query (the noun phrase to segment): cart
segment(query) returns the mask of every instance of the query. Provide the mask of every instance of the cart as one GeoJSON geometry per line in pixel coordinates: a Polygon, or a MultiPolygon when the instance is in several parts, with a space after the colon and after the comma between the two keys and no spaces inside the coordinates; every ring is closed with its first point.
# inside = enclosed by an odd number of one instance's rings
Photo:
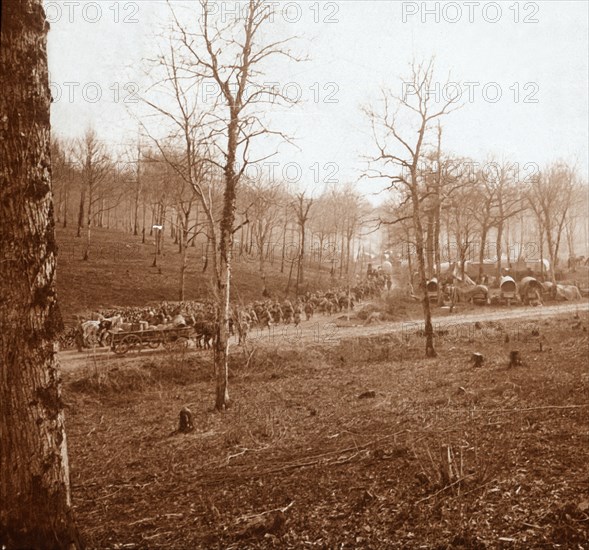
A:
{"type": "Polygon", "coordinates": [[[500,294],[502,301],[506,302],[509,307],[517,298],[517,286],[514,279],[509,276],[502,276],[500,284],[500,294]]]}
{"type": "Polygon", "coordinates": [[[139,351],[144,348],[156,349],[161,345],[169,351],[181,351],[187,349],[190,341],[195,335],[193,327],[172,327],[174,328],[155,329],[139,331],[134,331],[116,332],[110,331],[111,339],[111,350],[118,355],[123,355],[130,351],[139,351]]]}
{"type": "Polygon", "coordinates": [[[544,288],[538,280],[530,276],[526,276],[519,283],[519,293],[524,304],[525,305],[532,303],[542,302],[542,297],[544,290],[544,288]]]}
{"type": "Polygon", "coordinates": [[[427,291],[427,295],[430,302],[435,301],[437,301],[438,297],[438,281],[435,277],[433,278],[427,282],[426,287],[427,291]]]}

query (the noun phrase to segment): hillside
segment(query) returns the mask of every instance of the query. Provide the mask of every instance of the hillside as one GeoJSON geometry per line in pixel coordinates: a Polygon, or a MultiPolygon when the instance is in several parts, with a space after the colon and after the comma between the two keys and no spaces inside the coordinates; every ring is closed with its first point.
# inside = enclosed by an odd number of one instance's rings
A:
{"type": "MultiPolygon", "coordinates": [[[[119,231],[93,228],[89,261],[83,261],[84,238],[76,238],[76,228],[57,228],[57,236],[59,247],[57,283],[60,303],[66,324],[73,321],[75,315],[110,306],[139,306],[150,302],[166,300],[177,300],[181,258],[175,245],[167,234],[163,252],[157,259],[157,267],[152,267],[154,256],[153,239],[147,238],[145,244],[141,244],[141,238],[119,231]]],[[[235,300],[245,302],[262,298],[263,283],[259,274],[257,258],[244,255],[235,262],[234,276],[235,300]]],[[[204,247],[200,243],[189,249],[189,266],[186,276],[185,300],[200,300],[209,298],[212,278],[210,266],[206,273],[202,272],[204,247]]],[[[266,283],[270,293],[282,298],[288,282],[290,263],[285,263],[285,272],[280,274],[280,258],[276,256],[273,266],[268,262],[266,283]]],[[[319,272],[316,265],[306,269],[306,290],[332,284],[329,273],[329,265],[325,264],[319,272]]]]}

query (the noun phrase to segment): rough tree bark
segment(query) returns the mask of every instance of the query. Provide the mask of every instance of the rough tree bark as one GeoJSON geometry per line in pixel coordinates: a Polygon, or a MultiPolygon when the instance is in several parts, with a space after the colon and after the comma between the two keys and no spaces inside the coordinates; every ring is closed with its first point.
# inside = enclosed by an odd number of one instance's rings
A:
{"type": "Polygon", "coordinates": [[[62,323],[55,292],[56,245],[51,188],[50,138],[50,93],[47,68],[46,37],[48,30],[41,0],[3,1],[1,26],[0,75],[3,89],[0,97],[0,304],[0,548],[68,549],[81,547],[72,512],[68,460],[59,370],[54,343],[62,323]]]}

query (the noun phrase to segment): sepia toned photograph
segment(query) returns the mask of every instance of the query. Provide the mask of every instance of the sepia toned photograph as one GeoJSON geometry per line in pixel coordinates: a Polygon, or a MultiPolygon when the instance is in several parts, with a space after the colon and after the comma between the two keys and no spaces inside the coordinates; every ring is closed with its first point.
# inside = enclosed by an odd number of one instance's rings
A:
{"type": "Polygon", "coordinates": [[[0,0],[0,550],[231,550],[264,549],[589,550],[589,2],[577,0],[429,1],[373,0],[0,0]]]}

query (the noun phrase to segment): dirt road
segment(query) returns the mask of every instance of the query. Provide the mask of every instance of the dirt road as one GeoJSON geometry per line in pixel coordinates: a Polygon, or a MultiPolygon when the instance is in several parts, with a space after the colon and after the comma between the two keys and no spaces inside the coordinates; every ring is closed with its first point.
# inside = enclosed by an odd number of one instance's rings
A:
{"type": "MultiPolygon", "coordinates": [[[[353,337],[384,335],[394,333],[415,333],[423,329],[423,321],[418,319],[395,322],[377,322],[367,325],[358,320],[347,321],[345,313],[332,316],[318,316],[309,321],[305,321],[296,329],[291,325],[281,325],[273,327],[271,331],[255,329],[251,331],[247,341],[250,346],[264,345],[273,346],[292,346],[314,344],[336,344],[342,339],[353,337]]],[[[589,301],[539,307],[526,307],[507,309],[485,308],[478,312],[471,312],[460,314],[450,314],[444,309],[433,312],[434,331],[457,331],[464,332],[472,329],[477,322],[511,320],[521,319],[530,322],[540,319],[564,314],[589,313],[589,301]]],[[[116,355],[106,348],[98,348],[80,353],[76,351],[65,351],[58,353],[63,372],[70,372],[79,368],[123,360],[127,363],[151,357],[165,356],[168,352],[162,348],[154,350],[146,349],[128,354],[122,357],[116,355]]],[[[208,353],[201,350],[192,349],[188,352],[201,353],[208,353]]],[[[233,338],[231,344],[235,349],[237,342],[233,338]]]]}

